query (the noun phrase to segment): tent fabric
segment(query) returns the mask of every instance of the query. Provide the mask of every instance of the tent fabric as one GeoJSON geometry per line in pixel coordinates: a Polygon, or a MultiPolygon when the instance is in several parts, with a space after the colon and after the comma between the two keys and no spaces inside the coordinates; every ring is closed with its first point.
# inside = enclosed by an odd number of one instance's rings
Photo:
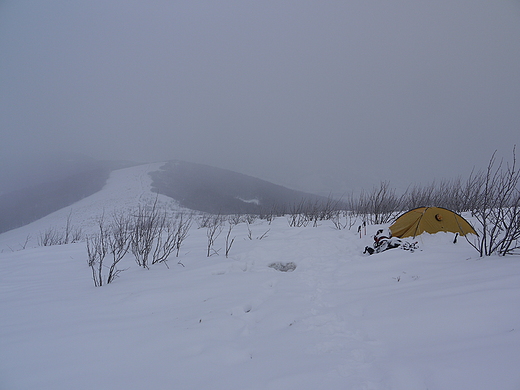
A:
{"type": "Polygon", "coordinates": [[[401,238],[408,237],[415,237],[425,232],[433,234],[441,231],[458,233],[462,236],[470,234],[478,235],[471,225],[462,217],[454,212],[447,209],[436,207],[422,207],[408,211],[397,218],[393,225],[389,228],[393,236],[401,238]]]}

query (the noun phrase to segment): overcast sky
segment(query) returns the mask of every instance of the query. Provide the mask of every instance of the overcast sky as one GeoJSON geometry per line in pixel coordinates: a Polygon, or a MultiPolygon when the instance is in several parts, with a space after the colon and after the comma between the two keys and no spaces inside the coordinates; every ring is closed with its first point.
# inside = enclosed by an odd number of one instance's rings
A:
{"type": "Polygon", "coordinates": [[[177,159],[208,164],[245,173],[298,189],[341,192],[361,182],[371,185],[384,178],[394,182],[417,182],[469,174],[473,166],[483,168],[496,148],[504,157],[510,157],[513,144],[520,144],[520,0],[399,0],[299,1],[285,0],[155,1],[103,0],[73,1],[59,0],[33,1],[0,0],[0,154],[24,156],[37,151],[71,150],[97,158],[154,161],[177,159]]]}

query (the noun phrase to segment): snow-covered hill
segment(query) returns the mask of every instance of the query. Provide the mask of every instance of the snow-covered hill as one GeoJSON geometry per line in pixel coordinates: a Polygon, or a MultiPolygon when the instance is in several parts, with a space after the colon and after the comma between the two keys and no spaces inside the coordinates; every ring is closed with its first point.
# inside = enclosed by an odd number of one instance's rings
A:
{"type": "Polygon", "coordinates": [[[327,202],[329,198],[294,190],[253,177],[232,171],[201,164],[190,163],[182,161],[172,160],[162,166],[160,170],[152,172],[153,186],[154,191],[168,196],[178,201],[182,206],[203,212],[212,213],[232,214],[236,213],[245,214],[263,214],[274,211],[282,214],[303,200],[312,203],[318,202],[323,203],[327,202]]]}
{"type": "MultiPolygon", "coordinates": [[[[329,202],[328,198],[291,189],[260,179],[221,168],[175,160],[161,163],[141,165],[115,161],[92,161],[83,171],[70,161],[57,162],[52,168],[59,167],[70,175],[62,173],[59,180],[45,181],[46,175],[34,181],[39,185],[29,185],[25,179],[26,188],[0,195],[0,233],[8,231],[42,218],[42,223],[53,223],[56,218],[61,222],[63,212],[62,208],[77,216],[76,223],[83,225],[85,221],[77,220],[87,214],[82,208],[112,212],[116,208],[134,207],[139,201],[155,199],[157,193],[164,195],[159,198],[162,203],[167,202],[200,212],[228,214],[263,214],[273,212],[282,213],[304,200],[310,204],[329,202]],[[44,217],[57,210],[56,214],[48,219],[44,217]]],[[[42,172],[34,168],[32,174],[42,172]]],[[[339,206],[342,200],[335,200],[339,206]]],[[[20,173],[21,178],[28,178],[20,173]]]]}
{"type": "MultiPolygon", "coordinates": [[[[378,227],[370,225],[361,239],[355,230],[336,230],[326,221],[317,227],[289,228],[286,218],[278,218],[271,224],[259,220],[249,227],[242,223],[231,231],[235,241],[228,259],[224,255],[206,257],[207,233],[194,224],[178,258],[170,258],[169,268],[157,264],[147,271],[137,266],[130,254],[123,261],[124,271],[114,283],[98,288],[93,286],[84,243],[47,247],[16,247],[28,235],[33,236],[50,225],[62,226],[72,209],[72,219],[87,230],[102,212],[130,208],[152,196],[147,172],[157,167],[149,165],[117,171],[101,192],[32,224],[0,235],[3,250],[0,254],[0,388],[11,389],[269,389],[394,389],[399,390],[520,389],[518,358],[520,347],[520,262],[517,257],[480,258],[464,239],[454,244],[452,234],[423,235],[419,239],[420,250],[412,252],[396,249],[372,256],[361,255],[378,227]],[[281,272],[270,266],[275,263],[296,265],[292,272],[281,272]]],[[[225,231],[217,238],[216,249],[224,247],[225,231]]]]}

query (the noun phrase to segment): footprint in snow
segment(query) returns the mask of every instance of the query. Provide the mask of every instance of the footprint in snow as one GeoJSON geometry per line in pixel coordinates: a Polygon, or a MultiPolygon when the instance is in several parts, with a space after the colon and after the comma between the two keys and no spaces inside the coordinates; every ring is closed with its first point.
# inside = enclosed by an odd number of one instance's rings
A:
{"type": "Polygon", "coordinates": [[[281,272],[291,272],[295,270],[296,268],[296,264],[293,262],[284,263],[280,262],[275,262],[277,263],[273,263],[269,264],[269,267],[281,272]]]}

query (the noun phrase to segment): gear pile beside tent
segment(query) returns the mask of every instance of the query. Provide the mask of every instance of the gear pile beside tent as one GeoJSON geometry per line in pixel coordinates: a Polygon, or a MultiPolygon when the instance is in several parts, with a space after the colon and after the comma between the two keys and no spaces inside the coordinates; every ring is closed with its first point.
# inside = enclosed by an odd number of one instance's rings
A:
{"type": "Polygon", "coordinates": [[[401,239],[408,237],[414,238],[419,235],[425,232],[432,234],[442,231],[456,233],[454,242],[455,244],[457,235],[464,236],[468,234],[473,234],[478,235],[471,225],[461,216],[450,210],[438,207],[422,207],[408,211],[397,218],[393,225],[390,226],[386,233],[383,228],[379,230],[374,237],[373,248],[366,246],[364,253],[370,254],[383,252],[388,249],[397,248],[413,251],[417,248],[417,242],[411,243],[401,239]]]}

